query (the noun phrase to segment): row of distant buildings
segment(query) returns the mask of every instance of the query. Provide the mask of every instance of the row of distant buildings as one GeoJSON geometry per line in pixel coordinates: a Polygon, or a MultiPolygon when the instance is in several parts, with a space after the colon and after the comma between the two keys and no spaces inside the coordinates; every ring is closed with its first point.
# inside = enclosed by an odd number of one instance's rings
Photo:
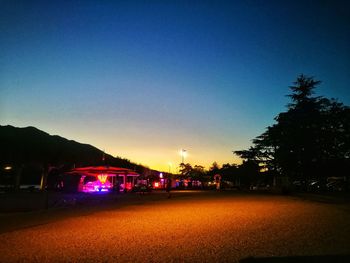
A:
{"type": "Polygon", "coordinates": [[[169,182],[167,178],[174,177],[170,181],[172,188],[200,187],[202,182],[181,178],[175,178],[172,174],[160,172],[152,170],[146,171],[142,174],[130,169],[105,165],[101,166],[89,166],[69,169],[64,172],[59,171],[56,167],[47,167],[46,170],[41,167],[29,172],[17,167],[6,166],[2,172],[0,180],[0,188],[5,189],[26,189],[33,190],[38,189],[45,190],[43,189],[57,190],[71,192],[83,192],[87,193],[100,192],[128,192],[136,189],[164,189],[169,182]]]}

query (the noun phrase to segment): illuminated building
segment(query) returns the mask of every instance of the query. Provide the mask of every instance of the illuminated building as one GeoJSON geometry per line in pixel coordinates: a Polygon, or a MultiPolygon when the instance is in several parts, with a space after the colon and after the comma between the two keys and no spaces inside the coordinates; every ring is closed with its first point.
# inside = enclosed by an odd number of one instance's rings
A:
{"type": "Polygon", "coordinates": [[[75,168],[68,173],[74,175],[81,175],[78,187],[78,192],[108,192],[113,190],[126,191],[130,191],[135,185],[136,179],[139,175],[139,174],[129,169],[109,166],[91,166],[87,167],[75,168]]]}

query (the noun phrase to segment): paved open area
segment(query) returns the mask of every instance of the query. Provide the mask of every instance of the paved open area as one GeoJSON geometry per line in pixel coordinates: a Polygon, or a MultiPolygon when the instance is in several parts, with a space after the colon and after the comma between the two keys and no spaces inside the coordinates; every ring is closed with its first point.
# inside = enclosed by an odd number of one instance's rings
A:
{"type": "Polygon", "coordinates": [[[338,204],[304,200],[298,197],[227,192],[213,192],[190,191],[186,192],[173,192],[172,199],[167,199],[166,193],[156,193],[144,196],[132,195],[129,204],[127,198],[120,198],[99,209],[91,208],[70,208],[63,210],[2,216],[0,240],[0,262],[180,262],[240,262],[260,262],[259,258],[275,258],[283,260],[274,262],[298,262],[298,258],[315,259],[327,258],[331,260],[337,259],[336,254],[344,261],[349,258],[350,250],[350,206],[346,204],[338,204]],[[17,229],[6,220],[12,221],[17,217],[19,221],[17,229]],[[28,225],[19,219],[28,218],[28,225]]]}

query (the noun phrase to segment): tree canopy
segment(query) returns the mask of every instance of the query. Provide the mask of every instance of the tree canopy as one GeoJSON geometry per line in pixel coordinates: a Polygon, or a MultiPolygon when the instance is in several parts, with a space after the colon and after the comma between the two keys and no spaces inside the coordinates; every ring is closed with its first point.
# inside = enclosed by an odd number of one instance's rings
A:
{"type": "Polygon", "coordinates": [[[246,160],[253,161],[266,168],[292,178],[310,178],[332,176],[343,176],[345,171],[349,171],[350,165],[350,108],[342,103],[334,99],[329,99],[322,96],[314,96],[315,89],[321,82],[305,75],[300,75],[290,88],[292,93],[287,96],[292,100],[287,106],[287,111],[278,114],[275,118],[276,123],[266,128],[265,132],[258,136],[252,140],[253,144],[248,150],[235,151],[235,154],[246,160]]]}

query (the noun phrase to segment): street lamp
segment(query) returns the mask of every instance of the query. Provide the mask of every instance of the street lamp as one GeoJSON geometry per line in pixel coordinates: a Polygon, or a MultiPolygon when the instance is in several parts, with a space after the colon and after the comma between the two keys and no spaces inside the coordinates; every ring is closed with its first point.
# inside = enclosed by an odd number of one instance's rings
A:
{"type": "Polygon", "coordinates": [[[187,150],[183,149],[181,150],[182,162],[183,163],[184,163],[185,155],[186,155],[186,151],[187,150]]]}

